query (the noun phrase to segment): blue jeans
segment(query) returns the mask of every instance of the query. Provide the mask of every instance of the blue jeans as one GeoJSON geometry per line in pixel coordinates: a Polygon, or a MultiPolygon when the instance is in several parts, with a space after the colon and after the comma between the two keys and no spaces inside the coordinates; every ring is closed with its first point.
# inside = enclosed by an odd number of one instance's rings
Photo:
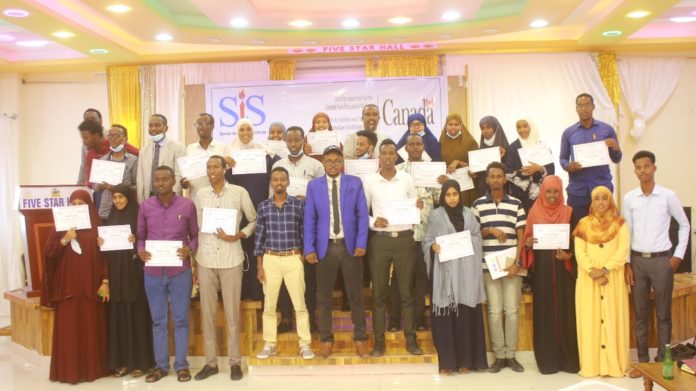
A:
{"type": "Polygon", "coordinates": [[[169,371],[168,304],[171,304],[171,309],[173,320],[175,355],[174,370],[188,369],[187,355],[189,335],[189,310],[192,285],[192,273],[189,269],[171,277],[164,275],[160,276],[144,275],[144,282],[152,319],[153,335],[153,349],[157,368],[164,370],[165,372],[169,371]]]}

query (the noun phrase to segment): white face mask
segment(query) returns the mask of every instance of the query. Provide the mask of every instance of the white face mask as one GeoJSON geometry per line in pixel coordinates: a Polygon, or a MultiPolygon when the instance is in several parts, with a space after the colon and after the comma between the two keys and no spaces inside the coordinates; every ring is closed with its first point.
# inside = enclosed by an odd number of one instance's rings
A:
{"type": "Polygon", "coordinates": [[[297,153],[298,154],[292,154],[289,150],[288,152],[288,156],[290,157],[297,158],[302,156],[303,154],[303,146],[302,149],[301,147],[297,153]]]}
{"type": "Polygon", "coordinates": [[[112,147],[110,146],[111,151],[117,153],[121,151],[122,151],[125,146],[125,141],[124,143],[116,147],[112,147]]]}
{"type": "Polygon", "coordinates": [[[149,136],[152,141],[156,143],[158,143],[164,139],[165,135],[164,131],[163,133],[158,134],[149,136]]]}
{"type": "Polygon", "coordinates": [[[462,133],[460,130],[457,134],[453,135],[450,135],[447,131],[446,133],[447,137],[449,137],[451,139],[455,139],[459,137],[462,133]]]}

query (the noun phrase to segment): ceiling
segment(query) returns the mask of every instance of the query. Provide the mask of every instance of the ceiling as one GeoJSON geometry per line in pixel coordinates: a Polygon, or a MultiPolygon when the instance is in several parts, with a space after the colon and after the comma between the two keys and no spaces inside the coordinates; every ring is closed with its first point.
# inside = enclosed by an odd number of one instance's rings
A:
{"type": "Polygon", "coordinates": [[[613,50],[619,52],[669,52],[696,55],[696,0],[378,0],[122,0],[1,0],[0,5],[0,71],[24,72],[103,67],[109,64],[127,64],[232,60],[313,56],[341,46],[349,46],[363,53],[384,53],[385,49],[376,44],[390,44],[385,50],[396,49],[413,43],[418,52],[451,53],[461,52],[613,50]],[[114,12],[107,7],[118,5],[127,12],[114,12]],[[643,17],[633,18],[628,14],[643,10],[643,17]]]}

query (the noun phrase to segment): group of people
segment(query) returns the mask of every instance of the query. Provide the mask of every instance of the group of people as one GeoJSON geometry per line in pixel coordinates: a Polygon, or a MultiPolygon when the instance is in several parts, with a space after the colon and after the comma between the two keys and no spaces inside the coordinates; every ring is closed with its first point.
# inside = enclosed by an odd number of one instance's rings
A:
{"type": "MultiPolygon", "coordinates": [[[[140,152],[127,143],[127,129],[113,124],[105,141],[99,111],[88,109],[79,128],[85,146],[79,180],[95,192],[77,191],[71,196],[71,205],[89,205],[92,229],[52,232],[45,249],[44,303],[56,308],[50,380],[74,383],[106,376],[145,375],[147,382],[156,382],[170,372],[168,308],[173,322],[176,376],[179,381],[191,380],[187,358],[192,284],[199,284],[206,365],[194,377],[200,381],[218,372],[215,320],[220,291],[225,312],[231,380],[242,379],[240,345],[240,299],[263,301],[263,346],[256,356],[261,360],[277,354],[277,333],[290,330],[293,310],[301,358],[313,359],[312,332],[319,332],[319,357],[330,357],[333,348],[332,297],[340,274],[345,306],[351,313],[355,351],[359,357],[380,357],[386,353],[385,332],[403,330],[409,354],[422,355],[415,332],[431,327],[441,374],[525,369],[516,359],[522,274],[532,275],[535,355],[540,373],[571,372],[586,376],[623,376],[629,372],[628,283],[633,286],[639,361],[648,361],[647,331],[650,287],[655,289],[659,347],[656,360],[660,360],[670,339],[672,275],[686,252],[689,224],[674,192],[655,184],[655,155],[641,150],[632,158],[641,187],[625,195],[622,218],[613,199],[609,166],[583,167],[573,157],[573,145],[604,140],[615,164],[622,158],[614,129],[592,117],[593,97],[583,93],[575,100],[579,121],[563,132],[560,163],[569,174],[567,206],[561,179],[554,175],[554,165],[523,164],[518,150],[540,143],[540,135],[530,118],[516,121],[519,138],[510,145],[496,117],[481,118],[481,140],[477,144],[457,114],[448,115],[439,138],[431,132],[422,114],[411,114],[404,135],[397,143],[378,130],[379,108],[369,103],[362,110],[363,129],[316,155],[301,127],[272,123],[268,139],[286,142],[288,156],[279,156],[254,139],[253,123],[241,118],[234,140],[227,145],[213,139],[214,117],[204,112],[194,122],[200,140],[186,147],[167,137],[167,118],[157,113],[148,121],[150,142],[140,152]],[[468,152],[484,148],[500,148],[500,162],[491,162],[485,171],[471,174],[475,188],[463,191],[459,182],[441,175],[437,187],[416,186],[411,172],[414,163],[430,160],[445,162],[448,174],[468,165],[468,152]],[[147,240],[181,240],[180,267],[148,266],[147,240]],[[569,249],[533,249],[537,224],[569,224],[569,249]],[[132,250],[100,251],[99,225],[130,225],[132,250]],[[123,184],[88,183],[93,158],[126,163],[123,184]],[[441,262],[439,236],[468,231],[474,254],[441,262]],[[200,232],[204,208],[236,209],[236,231],[200,232]],[[235,150],[265,149],[265,173],[235,174],[235,150]],[[205,178],[183,178],[175,159],[201,153],[208,154],[205,178]],[[389,222],[391,202],[412,199],[420,213],[420,224],[389,222]],[[494,280],[484,260],[487,255],[508,249],[516,254],[505,269],[508,275],[494,280]],[[345,173],[344,164],[347,159],[378,159],[379,170],[361,178],[345,173]],[[362,288],[368,280],[372,289],[372,340],[368,341],[362,288]],[[489,334],[495,362],[487,363],[482,303],[487,304],[489,334]],[[679,242],[673,252],[668,232],[671,217],[679,221],[679,242]],[[290,182],[300,179],[309,181],[304,195],[288,195],[290,182]],[[430,294],[429,318],[424,303],[430,294]]],[[[330,117],[323,113],[314,116],[310,132],[331,131],[330,117]]]]}

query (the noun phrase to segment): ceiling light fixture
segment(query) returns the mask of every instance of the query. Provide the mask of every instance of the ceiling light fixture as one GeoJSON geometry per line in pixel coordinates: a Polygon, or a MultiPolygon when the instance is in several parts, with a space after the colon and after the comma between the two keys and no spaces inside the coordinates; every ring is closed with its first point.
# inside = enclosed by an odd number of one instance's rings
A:
{"type": "Polygon", "coordinates": [[[96,49],[91,49],[90,52],[91,54],[102,55],[107,54],[110,52],[106,49],[100,48],[94,48],[96,49]]]}
{"type": "Polygon", "coordinates": [[[114,4],[106,7],[107,10],[114,13],[126,13],[132,11],[132,8],[129,6],[121,4],[114,4]]]}
{"type": "Polygon", "coordinates": [[[349,18],[342,21],[342,26],[348,28],[354,28],[359,26],[360,24],[361,23],[357,20],[353,18],[349,18]]]}
{"type": "Polygon", "coordinates": [[[174,38],[169,34],[165,33],[161,33],[156,36],[155,39],[159,41],[170,41],[174,38]]]}
{"type": "Polygon", "coordinates": [[[500,32],[500,29],[498,28],[488,28],[483,30],[483,33],[491,34],[500,32]]]}
{"type": "Polygon", "coordinates": [[[305,40],[301,42],[303,43],[301,44],[306,45],[317,45],[318,43],[318,41],[314,40],[305,40]]]}
{"type": "Polygon", "coordinates": [[[313,24],[311,21],[305,20],[294,20],[289,23],[290,26],[298,28],[303,28],[311,26],[313,24]]]}
{"type": "Polygon", "coordinates": [[[202,39],[204,40],[203,41],[207,43],[218,43],[222,40],[220,38],[216,37],[206,37],[202,39]]]}
{"type": "Polygon", "coordinates": [[[252,45],[257,46],[261,45],[265,45],[267,41],[259,39],[255,39],[250,41],[249,40],[249,44],[252,45]]]}
{"type": "Polygon", "coordinates": [[[444,40],[448,40],[454,38],[454,35],[450,34],[442,34],[438,35],[438,38],[444,40]]]}
{"type": "Polygon", "coordinates": [[[29,12],[24,10],[18,9],[7,9],[3,11],[3,15],[10,17],[17,18],[21,18],[29,16],[29,12]]]}
{"type": "Polygon", "coordinates": [[[14,40],[14,37],[10,35],[4,34],[0,34],[0,42],[9,42],[14,40]]]}
{"type": "Polygon", "coordinates": [[[401,25],[402,24],[406,24],[411,22],[412,20],[411,18],[407,17],[393,17],[388,20],[389,23],[401,25]]]}
{"type": "Polygon", "coordinates": [[[57,31],[59,32],[54,32],[52,35],[55,37],[65,39],[74,37],[75,35],[74,33],[66,31],[57,31]]]}
{"type": "Polygon", "coordinates": [[[677,23],[685,23],[696,22],[696,16],[691,16],[693,17],[674,17],[670,18],[671,21],[677,23]]]}
{"type": "Polygon", "coordinates": [[[452,21],[457,20],[461,18],[461,14],[459,12],[451,10],[452,11],[448,11],[442,14],[442,19],[448,21],[452,21]]]}
{"type": "Polygon", "coordinates": [[[351,39],[348,41],[352,44],[361,44],[365,42],[364,39],[351,39]]]}
{"type": "Polygon", "coordinates": [[[609,30],[611,31],[606,31],[602,33],[603,36],[608,37],[614,37],[621,36],[622,34],[622,32],[617,30],[609,30]]]}
{"type": "Polygon", "coordinates": [[[543,19],[538,19],[531,22],[529,26],[533,28],[540,28],[548,26],[549,22],[543,19]]]}
{"type": "Polygon", "coordinates": [[[627,14],[626,15],[627,17],[637,19],[642,18],[648,15],[650,15],[650,12],[641,10],[637,10],[639,11],[634,11],[627,14]]]}
{"type": "Polygon", "coordinates": [[[29,40],[27,41],[18,41],[17,40],[16,45],[23,47],[28,47],[32,48],[41,47],[46,45],[50,42],[46,41],[40,40],[29,40]]]}
{"type": "Polygon", "coordinates": [[[236,17],[230,21],[230,25],[233,27],[238,28],[243,28],[248,26],[250,22],[246,19],[242,17],[236,17]]]}

